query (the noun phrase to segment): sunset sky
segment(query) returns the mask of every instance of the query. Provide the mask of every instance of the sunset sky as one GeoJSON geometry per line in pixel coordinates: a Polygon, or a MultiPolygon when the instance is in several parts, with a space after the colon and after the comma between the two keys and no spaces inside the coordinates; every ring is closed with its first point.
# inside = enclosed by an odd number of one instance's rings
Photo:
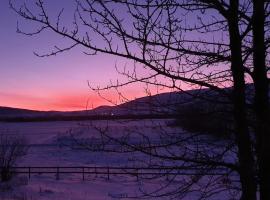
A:
{"type": "MultiPolygon", "coordinates": [[[[115,70],[114,65],[124,66],[126,61],[118,58],[106,55],[88,56],[82,53],[80,48],[52,57],[40,58],[34,55],[33,52],[50,52],[51,48],[58,42],[59,37],[53,34],[49,33],[42,34],[34,37],[29,37],[16,33],[17,20],[21,24],[21,20],[9,7],[8,0],[0,0],[0,25],[1,29],[0,34],[0,78],[1,82],[0,89],[0,106],[4,106],[43,110],[78,110],[85,109],[87,104],[89,108],[101,105],[110,104],[89,89],[87,82],[93,85],[99,85],[104,86],[111,80],[121,79],[115,70]]],[[[131,99],[143,95],[143,91],[131,86],[125,89],[125,95],[131,99]]],[[[116,98],[112,92],[105,93],[107,98],[112,99],[116,98]]],[[[60,7],[64,2],[60,0],[55,2],[55,7],[60,7]]],[[[73,1],[63,1],[68,4],[73,1]]]]}

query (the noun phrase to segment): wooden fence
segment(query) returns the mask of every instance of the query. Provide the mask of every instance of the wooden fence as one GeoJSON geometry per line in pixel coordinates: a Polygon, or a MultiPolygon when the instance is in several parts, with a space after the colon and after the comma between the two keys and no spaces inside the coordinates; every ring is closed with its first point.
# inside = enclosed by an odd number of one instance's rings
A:
{"type": "MultiPolygon", "coordinates": [[[[181,175],[220,175],[218,176],[228,174],[227,170],[223,168],[207,169],[196,168],[186,167],[123,167],[105,166],[107,167],[101,166],[73,166],[67,167],[54,166],[50,167],[11,167],[11,173],[20,174],[24,174],[28,175],[29,180],[33,174],[55,174],[56,179],[59,180],[60,178],[60,174],[81,174],[82,180],[86,180],[86,175],[94,175],[96,176],[101,175],[105,175],[109,180],[112,175],[124,175],[137,177],[137,180],[141,176],[165,176],[176,175],[174,176],[181,175]]],[[[2,169],[0,166],[0,171],[2,169]]]]}

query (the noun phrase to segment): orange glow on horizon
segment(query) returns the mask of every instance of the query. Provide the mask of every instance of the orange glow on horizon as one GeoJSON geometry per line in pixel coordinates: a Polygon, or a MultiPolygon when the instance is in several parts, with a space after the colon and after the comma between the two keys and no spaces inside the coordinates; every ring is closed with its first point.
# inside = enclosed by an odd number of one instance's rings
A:
{"type": "Polygon", "coordinates": [[[146,96],[145,92],[141,92],[130,90],[130,91],[123,93],[123,97],[117,93],[112,91],[107,91],[102,93],[102,97],[97,94],[92,92],[91,94],[87,93],[67,94],[62,94],[46,95],[42,97],[33,95],[18,94],[2,93],[0,91],[0,106],[26,109],[42,111],[68,111],[89,110],[100,106],[107,105],[111,105],[111,106],[120,104],[139,97],[146,96]]]}
{"type": "Polygon", "coordinates": [[[108,102],[105,101],[98,96],[96,95],[81,94],[73,95],[57,95],[46,98],[42,98],[33,96],[14,95],[6,95],[0,94],[1,95],[0,102],[0,106],[28,109],[32,110],[45,111],[71,111],[91,109],[97,107],[101,105],[108,105],[108,102]]]}
{"type": "MultiPolygon", "coordinates": [[[[57,93],[57,91],[50,92],[40,91],[36,92],[32,90],[26,93],[5,93],[0,91],[0,106],[4,106],[8,107],[28,109],[32,110],[45,111],[67,111],[90,110],[100,106],[107,105],[111,106],[118,105],[150,94],[140,87],[132,86],[127,89],[127,88],[117,90],[108,90],[101,92],[100,96],[96,93],[92,91],[62,91],[57,93]]],[[[171,92],[168,88],[157,91],[154,87],[152,89],[151,95],[154,95],[158,93],[171,92]]]]}

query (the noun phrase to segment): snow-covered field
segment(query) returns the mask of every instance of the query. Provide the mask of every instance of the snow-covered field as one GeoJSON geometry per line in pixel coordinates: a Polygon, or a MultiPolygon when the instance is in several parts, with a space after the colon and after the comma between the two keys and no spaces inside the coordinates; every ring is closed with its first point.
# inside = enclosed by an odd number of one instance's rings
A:
{"type": "MultiPolygon", "coordinates": [[[[70,135],[75,135],[79,138],[97,138],[100,132],[94,127],[99,127],[101,131],[108,128],[110,134],[117,137],[123,136],[122,134],[132,130],[139,135],[142,132],[153,139],[153,141],[157,140],[158,136],[157,132],[166,130],[168,132],[178,132],[182,130],[166,126],[171,123],[171,120],[140,120],[138,121],[96,121],[89,126],[89,122],[55,122],[11,123],[0,123],[0,133],[21,135],[25,136],[30,147],[27,155],[18,162],[16,166],[42,166],[53,166],[57,167],[72,166],[125,166],[130,165],[130,160],[135,160],[139,157],[143,160],[149,158],[140,157],[142,155],[107,153],[103,152],[93,152],[83,149],[72,149],[64,145],[70,142],[69,139],[70,135]]],[[[29,180],[27,175],[17,175],[10,183],[0,185],[0,199],[7,200],[11,199],[26,200],[46,199],[63,200],[97,200],[124,199],[128,196],[142,196],[141,190],[147,181],[147,189],[157,189],[165,183],[158,179],[146,181],[141,181],[134,177],[129,177],[125,175],[112,176],[108,181],[106,175],[87,175],[86,180],[82,181],[82,174],[60,174],[60,179],[56,180],[55,174],[33,174],[29,180]]],[[[193,199],[190,195],[187,199],[193,199]]],[[[133,138],[134,142],[137,139],[133,138]]],[[[131,138],[133,137],[131,132],[131,138]]]]}
{"type": "MultiPolygon", "coordinates": [[[[70,131],[76,132],[86,128],[82,128],[89,125],[87,122],[36,122],[34,123],[0,123],[0,132],[6,134],[13,134],[25,136],[28,142],[30,147],[26,156],[18,162],[17,166],[101,166],[126,165],[128,161],[127,157],[121,156],[111,153],[95,153],[84,150],[73,150],[67,147],[62,147],[58,140],[61,137],[69,136],[70,131]]],[[[118,199],[125,196],[139,194],[138,190],[139,186],[136,178],[121,176],[113,177],[108,181],[106,176],[98,175],[100,176],[89,175],[84,182],[80,174],[68,174],[60,175],[60,180],[56,180],[55,175],[45,174],[40,175],[32,175],[29,181],[27,175],[21,175],[16,177],[10,184],[12,188],[7,187],[7,189],[0,193],[0,199],[55,199],[59,200],[63,199],[67,200],[108,199],[118,199]]],[[[139,126],[148,129],[153,128],[153,122],[140,122],[109,122],[111,127],[116,134],[124,128],[126,128],[128,123],[129,128],[139,126]]],[[[84,133],[85,136],[95,135],[95,131],[87,128],[84,133]]],[[[94,123],[101,127],[108,125],[108,122],[102,121],[94,123]]],[[[165,122],[159,121],[155,122],[159,124],[165,122]]]]}
{"type": "Polygon", "coordinates": [[[147,134],[152,138],[154,138],[154,132],[157,128],[157,126],[165,126],[170,121],[158,120],[141,121],[96,121],[92,124],[85,122],[45,122],[11,123],[0,123],[0,133],[9,134],[21,135],[25,137],[30,147],[26,156],[17,164],[20,166],[82,166],[105,165],[105,166],[117,164],[126,164],[127,160],[127,157],[112,153],[92,152],[85,150],[68,148],[70,140],[70,136],[71,134],[78,138],[99,138],[99,131],[95,130],[94,127],[104,128],[109,127],[109,133],[116,137],[120,136],[128,131],[138,130],[147,134]]]}

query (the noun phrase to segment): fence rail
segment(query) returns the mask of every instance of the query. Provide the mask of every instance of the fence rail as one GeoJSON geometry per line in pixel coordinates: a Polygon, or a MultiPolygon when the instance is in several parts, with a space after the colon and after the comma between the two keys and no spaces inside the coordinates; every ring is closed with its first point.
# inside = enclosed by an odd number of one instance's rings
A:
{"type": "MultiPolygon", "coordinates": [[[[10,170],[11,173],[20,174],[27,174],[30,180],[32,174],[55,174],[58,181],[60,178],[60,174],[81,174],[83,180],[85,181],[86,175],[105,175],[109,180],[111,175],[125,175],[137,177],[142,176],[158,176],[181,175],[224,175],[229,173],[225,168],[206,169],[189,167],[126,167],[104,166],[81,166],[59,167],[61,166],[43,167],[40,166],[36,167],[23,167],[12,167],[10,170]]],[[[0,167],[0,171],[2,171],[3,167],[0,167]]]]}

